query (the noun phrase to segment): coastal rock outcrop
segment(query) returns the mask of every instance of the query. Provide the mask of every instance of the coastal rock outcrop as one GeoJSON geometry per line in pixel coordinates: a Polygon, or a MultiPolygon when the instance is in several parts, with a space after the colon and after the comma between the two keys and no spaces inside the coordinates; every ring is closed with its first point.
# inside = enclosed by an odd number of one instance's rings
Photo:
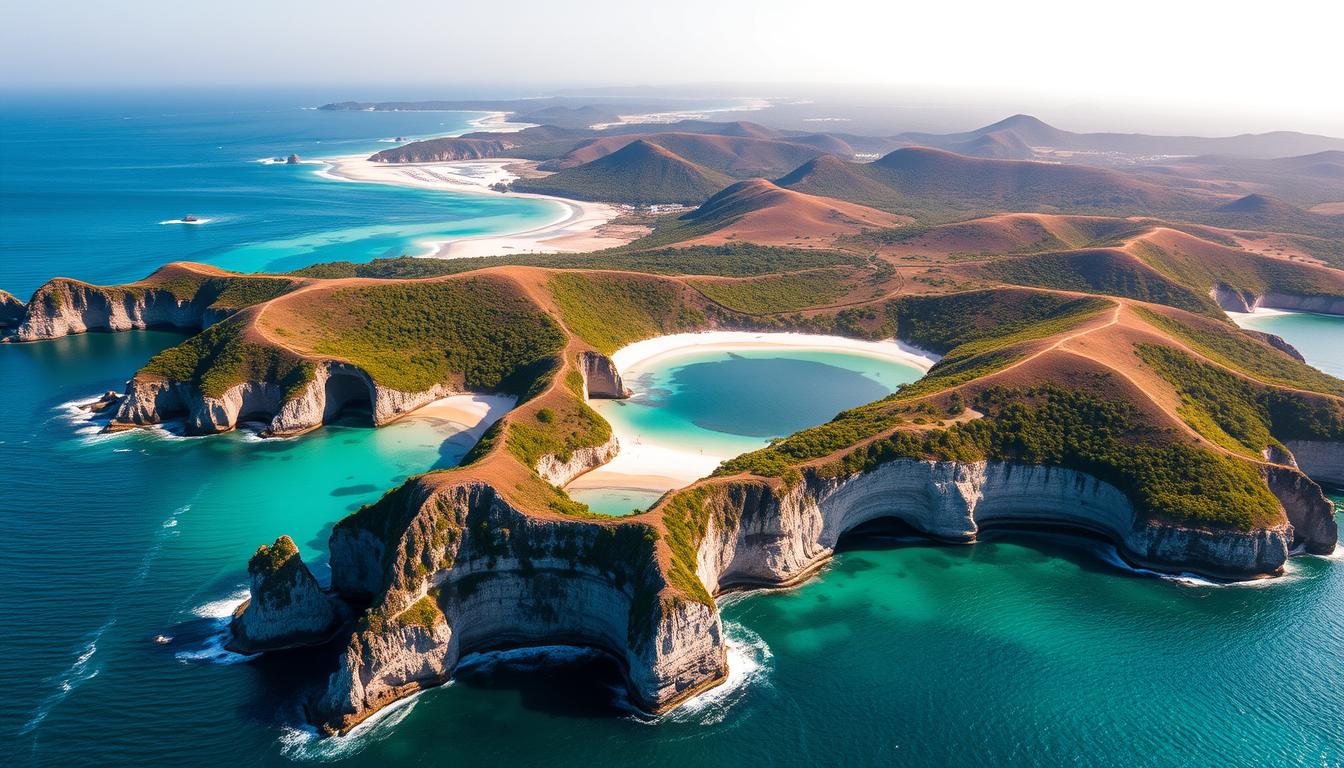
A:
{"type": "Polygon", "coordinates": [[[1267,467],[1266,472],[1267,484],[1282,506],[1293,529],[1294,534],[1293,545],[1304,547],[1307,552],[1314,554],[1329,554],[1334,551],[1338,540],[1338,524],[1335,517],[1333,504],[1325,497],[1320,486],[1301,471],[1287,467],[1267,467]]]}
{"type": "Polygon", "coordinates": [[[26,306],[10,293],[0,290],[0,330],[17,327],[22,320],[26,310],[26,306]]]}
{"type": "Polygon", "coordinates": [[[536,467],[537,472],[544,480],[558,487],[562,487],[578,476],[609,462],[619,453],[619,442],[613,434],[605,443],[596,446],[574,449],[566,459],[554,454],[548,454],[541,457],[536,467]]]}
{"type": "Polygon", "coordinates": [[[156,288],[145,288],[140,290],[110,289],[70,280],[54,280],[41,288],[29,303],[16,335],[19,341],[50,339],[94,330],[121,331],[154,327],[172,327],[194,330],[205,328],[227,317],[234,310],[217,310],[207,307],[208,302],[180,298],[170,291],[156,288]]]}
{"type": "Polygon", "coordinates": [[[591,399],[621,399],[628,398],[632,392],[624,385],[621,375],[609,357],[593,351],[584,351],[579,355],[580,368],[583,378],[587,397],[591,399]]]}
{"type": "Polygon", "coordinates": [[[611,655],[626,673],[633,701],[655,712],[722,678],[727,671],[721,629],[715,609],[709,604],[669,597],[654,549],[658,538],[651,526],[568,520],[541,520],[519,512],[487,484],[470,482],[439,487],[420,479],[338,525],[332,536],[333,587],[353,599],[375,598],[358,631],[351,638],[326,689],[309,708],[318,726],[341,733],[399,697],[446,681],[463,655],[501,648],[564,644],[595,648],[611,655]]]}
{"type": "Polygon", "coordinates": [[[321,589],[316,580],[301,559],[296,544],[287,536],[281,536],[270,546],[261,546],[249,562],[248,571],[250,579],[249,598],[235,613],[230,625],[231,637],[225,646],[231,651],[248,654],[320,643],[330,638],[341,618],[331,599],[321,589]]]}
{"type": "Polygon", "coordinates": [[[193,384],[140,376],[132,379],[109,427],[113,431],[160,423],[176,417],[184,417],[188,434],[210,434],[228,431],[249,420],[267,422],[266,434],[274,436],[292,436],[314,429],[337,418],[348,405],[365,405],[371,410],[373,426],[382,426],[432,401],[460,392],[446,385],[437,385],[420,392],[405,392],[378,385],[360,368],[343,362],[325,361],[314,365],[311,378],[299,391],[287,393],[281,386],[270,382],[245,382],[234,385],[218,396],[205,395],[193,384]]]}
{"type": "Polygon", "coordinates": [[[1286,310],[1329,314],[1344,315],[1344,297],[1323,295],[1313,296],[1306,296],[1277,291],[1267,291],[1261,294],[1238,291],[1220,284],[1210,291],[1210,295],[1219,306],[1226,311],[1248,313],[1262,307],[1286,310]]]}

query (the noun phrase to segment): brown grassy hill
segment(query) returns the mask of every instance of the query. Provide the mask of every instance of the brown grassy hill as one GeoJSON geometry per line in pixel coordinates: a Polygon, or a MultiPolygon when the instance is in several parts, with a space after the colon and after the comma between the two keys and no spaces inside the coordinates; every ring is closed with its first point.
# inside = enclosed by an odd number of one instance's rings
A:
{"type": "Polygon", "coordinates": [[[891,256],[917,255],[936,260],[1032,253],[1093,246],[1142,231],[1145,226],[1130,219],[1026,213],[996,215],[932,227],[911,227],[867,234],[859,241],[891,256]]]}
{"type": "Polygon", "coordinates": [[[518,191],[557,195],[574,199],[636,204],[665,203],[698,204],[733,182],[730,177],[690,161],[654,143],[638,138],[616,151],[584,164],[562,170],[546,177],[516,182],[512,187],[518,191]]]}
{"type": "Polygon", "coordinates": [[[1029,160],[1035,158],[1035,153],[1027,143],[1015,133],[1010,131],[994,131],[965,142],[948,145],[946,149],[962,155],[985,158],[1012,160],[1029,160]]]}
{"type": "Polygon", "coordinates": [[[844,200],[875,208],[901,212],[904,200],[896,190],[868,176],[861,164],[846,162],[838,157],[823,155],[800,166],[791,172],[775,180],[778,186],[813,195],[844,200]]]}
{"type": "Polygon", "coordinates": [[[772,139],[688,133],[651,133],[602,137],[583,143],[565,155],[540,166],[542,170],[563,170],[587,163],[610,154],[637,140],[643,140],[664,148],[694,163],[732,176],[771,175],[785,172],[821,154],[823,150],[808,145],[772,139]]]}
{"type": "Polygon", "coordinates": [[[733,241],[749,242],[764,245],[787,245],[803,247],[829,247],[837,236],[854,234],[870,229],[894,227],[910,219],[860,205],[810,195],[782,188],[764,179],[754,179],[737,183],[713,196],[697,209],[682,217],[700,230],[709,226],[713,231],[683,242],[679,245],[717,245],[733,241]]]}
{"type": "Polygon", "coordinates": [[[993,124],[969,131],[949,134],[905,133],[893,137],[908,144],[948,148],[975,140],[987,134],[998,132],[1011,132],[1031,147],[1081,152],[1080,160],[1102,164],[1114,162],[1108,155],[1236,155],[1248,158],[1275,158],[1344,149],[1344,139],[1285,131],[1222,137],[1171,136],[1111,133],[1077,133],[1058,129],[1030,115],[1018,114],[993,124]]]}
{"type": "Polygon", "coordinates": [[[776,180],[779,186],[911,215],[922,220],[936,222],[954,218],[960,213],[1000,211],[1037,211],[1124,215],[1209,209],[1217,199],[1203,192],[1165,187],[1112,170],[1087,166],[969,157],[942,150],[919,147],[898,149],[871,163],[861,164],[819,158],[776,180]]]}
{"type": "Polygon", "coordinates": [[[907,196],[956,208],[971,209],[1029,210],[1043,208],[1104,211],[1121,210],[1128,214],[1186,209],[1207,206],[1208,198],[1189,192],[1167,189],[1111,170],[1084,166],[1021,161],[972,158],[936,149],[910,148],[897,150],[864,167],[864,173],[907,196]]]}

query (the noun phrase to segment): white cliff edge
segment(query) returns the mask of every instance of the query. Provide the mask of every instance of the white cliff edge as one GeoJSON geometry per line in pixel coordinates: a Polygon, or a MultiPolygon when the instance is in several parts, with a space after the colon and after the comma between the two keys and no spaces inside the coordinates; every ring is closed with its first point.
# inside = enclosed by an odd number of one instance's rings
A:
{"type": "MultiPolygon", "coordinates": [[[[469,482],[440,486],[417,480],[381,503],[377,512],[361,513],[338,526],[331,539],[333,589],[351,602],[373,605],[341,656],[340,666],[310,709],[314,722],[333,734],[343,732],[400,697],[446,681],[465,654],[505,647],[564,644],[592,647],[608,652],[625,670],[632,702],[658,713],[723,680],[727,672],[723,632],[715,606],[669,585],[671,569],[660,565],[658,537],[647,524],[535,518],[519,512],[485,483],[469,482]]],[[[1319,552],[1334,548],[1337,536],[1332,507],[1314,483],[1289,466],[1269,470],[1266,481],[1287,512],[1287,524],[1252,531],[1210,530],[1142,519],[1119,488],[1070,469],[996,462],[961,462],[903,459],[846,477],[821,478],[810,472],[788,489],[758,479],[706,485],[705,533],[695,547],[695,575],[710,595],[741,587],[780,586],[799,582],[828,560],[844,534],[876,519],[895,519],[937,540],[973,542],[984,529],[999,526],[1059,527],[1106,538],[1130,563],[1157,570],[1235,580],[1277,575],[1296,546],[1319,552]]]]}

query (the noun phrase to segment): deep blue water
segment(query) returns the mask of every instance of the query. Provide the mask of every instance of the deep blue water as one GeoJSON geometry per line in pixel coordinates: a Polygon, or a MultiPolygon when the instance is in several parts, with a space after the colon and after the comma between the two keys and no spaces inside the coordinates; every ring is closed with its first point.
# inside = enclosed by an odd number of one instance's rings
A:
{"type": "Polygon", "coordinates": [[[58,275],[99,283],[135,280],[168,261],[193,260],[245,271],[282,271],[333,260],[367,261],[377,257],[426,254],[426,241],[527,229],[557,216],[558,208],[546,201],[481,195],[462,195],[325,179],[317,175],[321,165],[263,165],[256,160],[296,153],[305,158],[373,152],[393,145],[382,140],[464,132],[484,113],[423,112],[338,112],[303,108],[320,102],[276,95],[169,97],[128,94],[116,99],[69,95],[65,101],[8,94],[0,113],[0,287],[25,300],[45,280],[58,275]],[[160,224],[189,214],[209,222],[202,225],[160,224]]]}
{"type": "MultiPolygon", "coordinates": [[[[0,349],[0,678],[0,762],[17,765],[117,767],[330,764],[357,766],[829,765],[1332,766],[1344,764],[1344,567],[1339,558],[1298,558],[1287,578],[1256,587],[1193,585],[1127,573],[1075,541],[1005,537],[964,548],[895,541],[844,551],[820,577],[795,590],[738,596],[722,607],[742,681],[652,724],[629,716],[615,705],[609,671],[591,659],[542,664],[517,659],[481,664],[394,712],[358,738],[320,741],[295,727],[293,687],[315,676],[294,658],[231,665],[214,650],[223,617],[237,601],[249,553],[282,532],[292,535],[320,574],[331,523],[410,474],[456,462],[468,446],[451,428],[411,420],[379,430],[339,424],[293,440],[258,442],[240,434],[180,440],[144,431],[100,438],[64,404],[117,387],[154,352],[182,338],[164,331],[82,336],[0,349]]],[[[310,113],[275,98],[250,107],[190,102],[148,113],[100,103],[24,117],[5,105],[0,284],[23,294],[54,272],[103,282],[138,277],[167,258],[228,259],[259,243],[270,260],[376,256],[383,243],[368,237],[297,255],[277,243],[377,225],[403,214],[424,225],[462,212],[449,203],[394,189],[324,183],[300,170],[247,163],[249,159],[339,141],[368,149],[381,136],[440,133],[444,116],[310,113]],[[156,223],[189,212],[221,220],[193,230],[156,223]],[[50,166],[16,146],[53,151],[50,166]]],[[[1344,320],[1276,329],[1322,368],[1343,362],[1344,320]]],[[[777,361],[753,390],[768,399],[781,376],[777,361]]],[[[753,431],[771,435],[789,429],[754,419],[753,431]]],[[[697,412],[698,423],[723,427],[723,414],[697,412]]]]}

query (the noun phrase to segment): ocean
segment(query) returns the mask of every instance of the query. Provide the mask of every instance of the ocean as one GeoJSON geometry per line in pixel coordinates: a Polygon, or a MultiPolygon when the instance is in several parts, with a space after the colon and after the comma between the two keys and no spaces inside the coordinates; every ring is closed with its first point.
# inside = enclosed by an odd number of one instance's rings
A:
{"type": "MultiPolygon", "coordinates": [[[[898,539],[855,541],[816,578],[793,590],[734,595],[722,605],[735,671],[731,683],[656,721],[636,716],[623,705],[616,673],[600,658],[562,650],[480,657],[447,686],[418,695],[349,738],[321,740],[299,725],[294,689],[321,678],[321,669],[293,657],[241,663],[218,649],[223,623],[244,592],[246,559],[257,546],[289,533],[322,579],[326,538],[334,521],[415,473],[456,463],[469,446],[453,427],[412,419],[380,430],[337,424],[289,441],[262,441],[242,433],[194,439],[147,431],[103,437],[69,405],[120,386],[150,355],[184,338],[165,331],[139,331],[0,347],[0,680],[0,738],[8,764],[54,766],[499,766],[903,765],[1330,766],[1344,761],[1344,564],[1339,557],[1297,557],[1282,580],[1227,586],[1135,574],[1094,542],[1001,533],[969,548],[898,539]]],[[[141,112],[124,104],[5,111],[1,285],[23,295],[53,273],[102,282],[137,278],[167,259],[248,260],[265,269],[334,258],[369,258],[415,247],[414,226],[481,228],[468,200],[308,177],[310,169],[254,164],[257,158],[333,144],[365,151],[389,136],[448,133],[475,116],[313,112],[308,102],[222,105],[202,96],[198,105],[159,105],[141,112]],[[197,228],[156,223],[187,213],[220,220],[197,228]],[[14,161],[16,144],[47,149],[51,166],[28,154],[14,161]],[[387,238],[335,235],[382,226],[387,238]]],[[[652,372],[655,428],[708,430],[728,441],[769,439],[826,416],[712,407],[699,393],[728,373],[764,400],[799,380],[862,398],[889,388],[887,373],[853,361],[779,353],[766,356],[673,362],[652,372]]],[[[1320,367],[1344,366],[1344,318],[1276,329],[1320,367]]]]}

